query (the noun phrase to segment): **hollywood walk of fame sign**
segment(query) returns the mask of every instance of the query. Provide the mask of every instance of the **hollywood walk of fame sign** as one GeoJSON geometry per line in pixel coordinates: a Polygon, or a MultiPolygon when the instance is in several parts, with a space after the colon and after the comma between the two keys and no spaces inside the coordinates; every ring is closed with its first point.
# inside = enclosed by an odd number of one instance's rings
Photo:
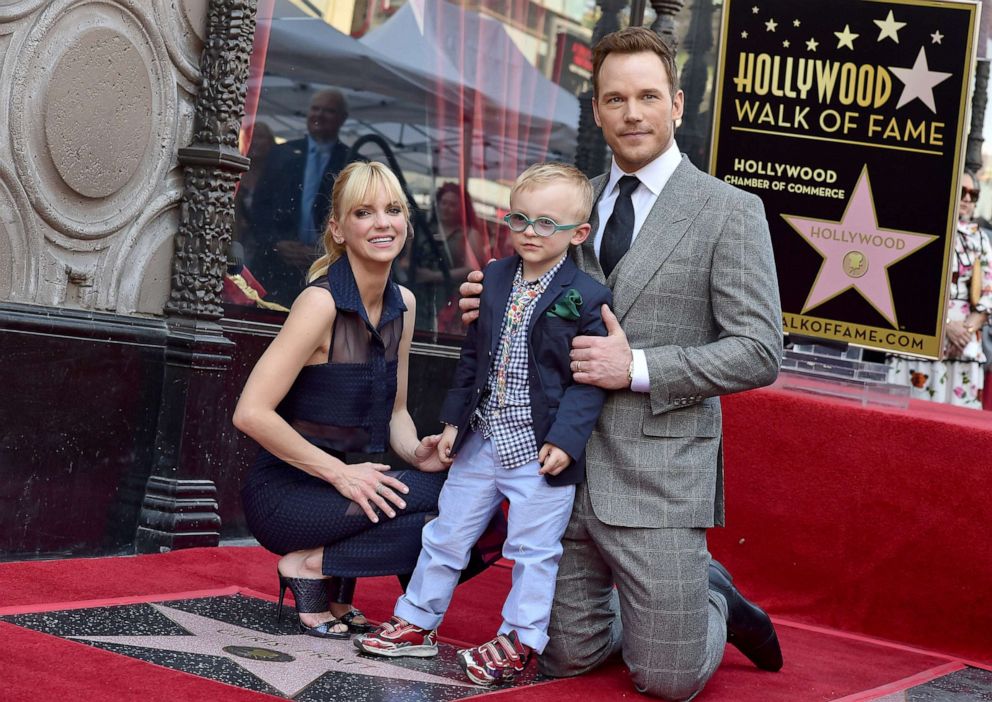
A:
{"type": "Polygon", "coordinates": [[[721,60],[718,67],[711,172],[722,180],[759,195],[764,203],[775,253],[785,333],[934,358],[940,355],[964,151],[979,4],[968,0],[724,0],[721,60]]]}

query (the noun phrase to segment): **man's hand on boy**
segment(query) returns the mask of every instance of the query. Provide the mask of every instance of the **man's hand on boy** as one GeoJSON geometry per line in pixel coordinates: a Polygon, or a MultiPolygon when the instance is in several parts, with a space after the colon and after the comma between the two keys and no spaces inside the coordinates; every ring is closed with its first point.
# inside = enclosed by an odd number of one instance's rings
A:
{"type": "Polygon", "coordinates": [[[539,453],[539,461],[542,466],[538,472],[542,475],[557,475],[567,468],[571,462],[571,458],[566,452],[550,443],[545,443],[542,447],[539,453]]]}
{"type": "Polygon", "coordinates": [[[450,466],[453,460],[451,449],[457,435],[457,428],[447,424],[441,435],[437,447],[437,459],[446,467],[450,466]]]}
{"type": "Polygon", "coordinates": [[[626,336],[617,319],[608,306],[604,304],[601,309],[602,318],[608,334],[607,336],[578,335],[573,338],[570,365],[575,382],[597,386],[606,389],[624,389],[630,387],[630,372],[632,360],[632,353],[626,336]]]}
{"type": "Polygon", "coordinates": [[[484,277],[482,272],[478,270],[472,270],[467,276],[467,282],[462,283],[459,288],[460,297],[459,302],[459,307],[462,312],[462,320],[463,324],[467,325],[475,321],[479,315],[480,298],[483,288],[482,282],[484,277]]]}

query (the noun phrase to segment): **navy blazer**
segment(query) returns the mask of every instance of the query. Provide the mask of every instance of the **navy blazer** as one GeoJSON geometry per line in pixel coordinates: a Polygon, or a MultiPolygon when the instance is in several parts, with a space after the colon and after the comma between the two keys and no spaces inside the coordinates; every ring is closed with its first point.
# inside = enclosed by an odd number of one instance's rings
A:
{"type": "MultiPolygon", "coordinates": [[[[609,289],[578,269],[572,258],[568,257],[536,303],[527,331],[530,402],[534,433],[538,450],[546,441],[560,448],[572,458],[572,463],[558,476],[545,476],[551,486],[582,483],[585,473],[585,448],[606,398],[606,391],[597,387],[573,382],[570,366],[571,341],[578,334],[606,336],[607,332],[601,317],[601,305],[612,304],[612,295],[609,289]],[[581,295],[580,318],[572,321],[549,315],[549,310],[573,288],[581,295]]],[[[497,352],[507,302],[520,258],[515,255],[491,263],[484,269],[485,281],[478,320],[469,325],[451,387],[442,406],[441,421],[459,428],[452,449],[454,454],[459,450],[469,430],[469,425],[488,382],[493,359],[497,352]]]]}

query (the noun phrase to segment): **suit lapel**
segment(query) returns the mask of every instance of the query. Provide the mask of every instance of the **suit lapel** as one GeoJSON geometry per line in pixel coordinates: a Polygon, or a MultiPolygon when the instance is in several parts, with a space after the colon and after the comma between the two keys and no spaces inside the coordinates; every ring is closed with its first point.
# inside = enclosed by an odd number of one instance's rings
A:
{"type": "Polygon", "coordinates": [[[560,295],[562,290],[568,287],[573,282],[577,268],[575,264],[570,258],[566,258],[562,266],[549,283],[548,287],[537,301],[535,308],[530,318],[528,328],[528,339],[537,321],[560,295]]]}
{"type": "Polygon", "coordinates": [[[502,328],[503,320],[507,301],[511,292],[513,278],[519,263],[519,257],[515,255],[507,260],[508,265],[502,266],[494,266],[495,270],[491,285],[487,280],[486,286],[487,290],[491,290],[491,294],[487,296],[488,310],[485,311],[490,323],[491,337],[489,341],[491,354],[495,356],[502,328]]]}
{"type": "Polygon", "coordinates": [[[691,223],[708,199],[699,193],[696,183],[699,171],[684,157],[658,197],[630,248],[611,275],[608,283],[614,292],[614,312],[621,322],[640,293],[685,235],[691,223]]]}

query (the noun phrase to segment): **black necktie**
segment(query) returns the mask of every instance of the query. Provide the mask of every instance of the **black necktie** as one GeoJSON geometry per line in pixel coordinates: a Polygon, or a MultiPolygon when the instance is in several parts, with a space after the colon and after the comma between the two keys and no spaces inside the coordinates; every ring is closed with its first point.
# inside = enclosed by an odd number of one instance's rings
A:
{"type": "Polygon", "coordinates": [[[613,211],[605,226],[601,243],[599,258],[605,277],[609,277],[614,268],[630,247],[634,226],[635,217],[632,199],[632,195],[640,183],[639,179],[635,176],[622,176],[618,183],[620,191],[614,204],[613,211]]]}

